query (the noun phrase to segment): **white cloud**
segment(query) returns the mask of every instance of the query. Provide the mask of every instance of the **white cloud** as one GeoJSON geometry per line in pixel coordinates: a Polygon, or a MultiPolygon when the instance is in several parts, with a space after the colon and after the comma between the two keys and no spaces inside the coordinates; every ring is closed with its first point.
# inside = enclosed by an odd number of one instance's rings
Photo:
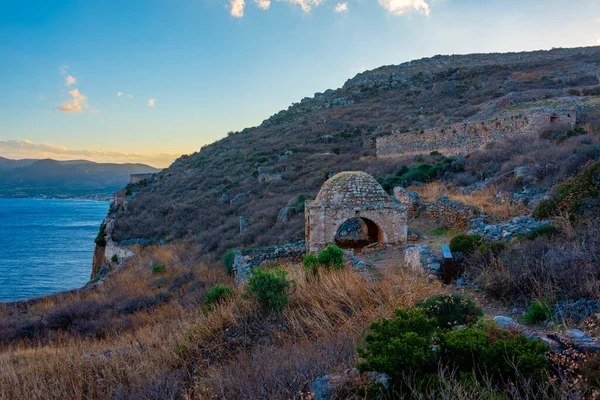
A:
{"type": "Polygon", "coordinates": [[[38,95],[38,100],[40,101],[44,101],[46,100],[45,96],[40,95],[39,97],[38,95]]]}
{"type": "Polygon", "coordinates": [[[87,97],[80,93],[78,89],[75,89],[69,92],[73,99],[71,101],[64,103],[59,106],[59,110],[67,113],[80,112],[84,110],[82,109],[88,108],[87,101],[87,97]]]}
{"type": "Polygon", "coordinates": [[[292,4],[297,4],[301,7],[304,12],[310,12],[312,8],[318,6],[324,2],[326,0],[284,0],[292,4]]]}
{"type": "Polygon", "coordinates": [[[244,13],[245,4],[245,0],[230,0],[231,10],[230,14],[234,17],[239,18],[243,17],[244,13]]]}
{"type": "Polygon", "coordinates": [[[268,10],[270,6],[271,2],[270,0],[255,0],[258,7],[264,10],[268,10]]]}
{"type": "Polygon", "coordinates": [[[71,149],[64,146],[42,143],[35,143],[28,140],[6,140],[0,142],[0,154],[6,157],[14,159],[29,158],[51,158],[59,160],[85,159],[98,162],[114,162],[118,163],[129,162],[139,162],[149,164],[153,166],[162,167],[168,166],[171,162],[179,156],[178,154],[160,153],[152,154],[145,154],[130,152],[109,151],[87,150],[81,150],[71,149]]]}
{"type": "Polygon", "coordinates": [[[411,11],[415,10],[425,15],[430,15],[430,8],[425,0],[378,0],[381,5],[388,10],[391,14],[399,16],[407,13],[411,11]]]}
{"type": "Polygon", "coordinates": [[[148,102],[147,103],[148,107],[154,107],[156,99],[148,99],[148,102]]]}
{"type": "Polygon", "coordinates": [[[72,76],[70,75],[66,77],[66,80],[65,85],[68,86],[69,86],[76,83],[77,82],[76,79],[72,76]]]}
{"type": "Polygon", "coordinates": [[[68,65],[61,65],[59,68],[60,74],[62,75],[66,75],[67,73],[67,69],[68,71],[69,67],[68,65]]]}
{"type": "Polygon", "coordinates": [[[337,3],[334,9],[335,12],[338,13],[343,12],[347,12],[348,10],[348,3],[346,2],[342,3],[337,3]]]}
{"type": "Polygon", "coordinates": [[[121,97],[123,94],[122,92],[117,92],[117,96],[121,97]]]}
{"type": "Polygon", "coordinates": [[[129,94],[126,96],[130,99],[134,98],[133,97],[133,96],[129,94]]]}

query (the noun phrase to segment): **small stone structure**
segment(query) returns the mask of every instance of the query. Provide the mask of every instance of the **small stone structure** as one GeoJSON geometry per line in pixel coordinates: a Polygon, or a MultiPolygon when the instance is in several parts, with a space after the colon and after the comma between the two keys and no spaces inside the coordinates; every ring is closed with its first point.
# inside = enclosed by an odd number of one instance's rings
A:
{"type": "Polygon", "coordinates": [[[376,139],[376,150],[378,158],[398,157],[409,155],[428,153],[432,151],[441,151],[447,156],[470,153],[481,148],[490,142],[504,138],[516,137],[525,134],[540,133],[548,129],[573,129],[577,121],[577,111],[568,109],[543,109],[530,110],[521,114],[500,117],[482,121],[471,121],[409,133],[380,137],[376,139]]]}
{"type": "Polygon", "coordinates": [[[398,186],[393,189],[393,194],[396,199],[402,204],[406,207],[409,214],[414,214],[418,208],[419,204],[419,194],[415,191],[407,191],[403,186],[398,186]]]}
{"type": "Polygon", "coordinates": [[[379,183],[371,176],[363,172],[340,172],[324,183],[316,199],[305,202],[305,216],[306,242],[309,253],[314,254],[319,252],[330,243],[334,242],[337,233],[341,225],[348,220],[360,218],[367,224],[370,241],[385,244],[393,244],[407,241],[407,215],[406,208],[399,202],[389,197],[379,183]]]}
{"type": "Polygon", "coordinates": [[[152,178],[154,175],[154,173],[143,173],[139,174],[130,174],[130,184],[136,184],[148,179],[152,178]]]}
{"type": "Polygon", "coordinates": [[[443,195],[434,202],[423,202],[422,207],[425,215],[430,218],[435,220],[439,226],[454,229],[460,229],[468,227],[471,219],[474,218],[475,214],[471,208],[459,202],[453,201],[443,195]]]}
{"type": "Polygon", "coordinates": [[[257,267],[266,262],[274,262],[283,259],[289,259],[297,261],[301,260],[306,252],[306,245],[304,241],[278,246],[248,249],[239,249],[235,251],[233,267],[235,275],[235,283],[240,284],[246,281],[250,270],[257,267]]]}

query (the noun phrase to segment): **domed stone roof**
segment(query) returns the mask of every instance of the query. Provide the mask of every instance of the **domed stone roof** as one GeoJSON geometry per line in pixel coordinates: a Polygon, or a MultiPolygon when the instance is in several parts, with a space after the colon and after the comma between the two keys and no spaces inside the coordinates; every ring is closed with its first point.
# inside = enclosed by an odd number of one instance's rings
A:
{"type": "Polygon", "coordinates": [[[378,182],[370,175],[366,173],[358,171],[348,171],[339,173],[328,180],[324,183],[315,201],[324,205],[334,205],[337,207],[368,207],[377,208],[381,207],[386,203],[390,202],[390,198],[378,182]]]}

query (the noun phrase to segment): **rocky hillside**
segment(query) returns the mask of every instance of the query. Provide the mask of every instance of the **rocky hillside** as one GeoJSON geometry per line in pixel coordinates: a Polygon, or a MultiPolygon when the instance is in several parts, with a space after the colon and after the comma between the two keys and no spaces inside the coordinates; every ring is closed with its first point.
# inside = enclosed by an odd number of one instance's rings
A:
{"type": "MultiPolygon", "coordinates": [[[[317,194],[322,183],[335,172],[346,170],[362,170],[382,179],[404,163],[400,160],[378,159],[375,153],[375,138],[386,135],[409,132],[469,120],[488,119],[501,114],[515,114],[528,107],[567,105],[578,110],[578,124],[595,123],[598,110],[600,47],[591,47],[522,53],[455,56],[437,56],[394,66],[386,66],[359,74],[346,82],[342,88],[318,93],[297,103],[265,120],[260,126],[230,133],[226,138],[204,147],[198,152],[181,158],[151,179],[128,187],[120,193],[124,200],[111,207],[110,217],[117,220],[113,237],[117,242],[164,241],[189,238],[202,246],[202,251],[210,258],[217,258],[228,248],[253,245],[264,245],[294,241],[304,236],[303,200],[317,194]]],[[[503,174],[503,161],[472,157],[456,163],[451,171],[466,186],[503,174]]],[[[561,172],[554,171],[545,178],[543,185],[551,185],[561,178],[561,172]]],[[[404,164],[423,159],[413,157],[404,164]]],[[[543,161],[519,160],[523,163],[543,161]]]]}

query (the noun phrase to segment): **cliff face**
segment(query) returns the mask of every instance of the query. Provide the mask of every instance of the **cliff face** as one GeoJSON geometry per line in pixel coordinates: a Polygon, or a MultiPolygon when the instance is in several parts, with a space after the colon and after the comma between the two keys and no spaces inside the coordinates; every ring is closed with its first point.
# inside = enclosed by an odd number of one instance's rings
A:
{"type": "MultiPolygon", "coordinates": [[[[113,240],[113,235],[116,225],[116,221],[109,217],[103,221],[104,231],[104,235],[103,240],[96,244],[93,260],[92,267],[91,279],[101,278],[109,272],[117,270],[126,264],[129,259],[136,254],[135,252],[123,245],[120,245],[113,240]]],[[[110,208],[112,210],[126,206],[125,192],[119,190],[115,195],[110,208]]]]}
{"type": "Polygon", "coordinates": [[[189,156],[183,156],[167,169],[144,181],[128,185],[124,201],[127,206],[111,207],[109,217],[116,222],[111,240],[127,243],[145,241],[159,242],[186,239],[202,244],[204,253],[217,257],[230,247],[263,246],[297,241],[304,238],[303,207],[293,207],[304,196],[315,196],[325,180],[337,172],[359,169],[379,178],[399,169],[399,160],[377,158],[375,148],[376,138],[451,125],[475,119],[518,114],[523,107],[541,106],[570,97],[590,104],[598,92],[600,47],[524,53],[436,57],[393,66],[387,66],[359,74],[339,89],[326,91],[304,99],[264,121],[260,126],[233,133],[189,156]],[[276,217],[285,207],[297,210],[284,220],[276,217]],[[239,220],[247,221],[241,231],[239,220]],[[259,179],[266,176],[272,176],[278,179],[259,179]]]}

